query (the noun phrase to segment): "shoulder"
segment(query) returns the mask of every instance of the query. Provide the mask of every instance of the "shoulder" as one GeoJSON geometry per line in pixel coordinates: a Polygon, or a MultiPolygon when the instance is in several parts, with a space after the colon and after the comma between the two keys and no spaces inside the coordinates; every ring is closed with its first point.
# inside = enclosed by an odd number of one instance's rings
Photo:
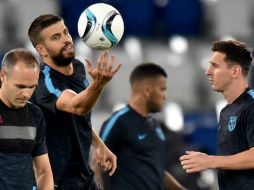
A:
{"type": "Polygon", "coordinates": [[[110,133],[113,133],[118,134],[120,129],[121,132],[125,131],[124,128],[128,119],[126,119],[126,117],[130,111],[130,108],[127,106],[115,112],[103,123],[100,133],[101,138],[104,142],[106,140],[110,133]]]}
{"type": "Polygon", "coordinates": [[[42,62],[40,63],[40,67],[41,75],[44,71],[45,73],[45,70],[50,71],[50,67],[46,64],[42,62]]]}
{"type": "Polygon", "coordinates": [[[123,120],[123,122],[126,118],[127,117],[129,116],[129,113],[131,113],[131,110],[129,106],[126,106],[114,112],[108,120],[109,121],[114,122],[123,120]]]}
{"type": "Polygon", "coordinates": [[[254,101],[254,90],[252,89],[250,89],[246,91],[246,95],[250,100],[254,101]]]}
{"type": "Polygon", "coordinates": [[[104,130],[106,128],[111,128],[117,124],[122,123],[126,121],[126,117],[128,117],[128,113],[130,112],[130,108],[127,106],[124,107],[114,112],[103,124],[103,125],[102,129],[104,130]]]}
{"type": "Polygon", "coordinates": [[[254,90],[252,89],[248,89],[242,97],[239,105],[242,113],[245,114],[254,114],[254,90]]]}
{"type": "Polygon", "coordinates": [[[252,89],[248,89],[250,90],[247,90],[245,94],[244,103],[246,107],[253,106],[254,106],[254,90],[252,89]]]}

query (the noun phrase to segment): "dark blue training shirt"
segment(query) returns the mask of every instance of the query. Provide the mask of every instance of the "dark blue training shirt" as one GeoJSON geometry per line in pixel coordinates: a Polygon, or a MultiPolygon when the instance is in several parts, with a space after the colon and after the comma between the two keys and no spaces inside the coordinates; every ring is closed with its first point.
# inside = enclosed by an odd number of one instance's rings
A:
{"type": "MultiPolygon", "coordinates": [[[[218,131],[218,155],[222,155],[224,156],[229,155],[233,155],[247,150],[254,146],[254,91],[248,88],[245,92],[240,95],[233,103],[228,105],[221,111],[220,116],[218,131]]],[[[218,170],[218,176],[219,186],[221,190],[254,190],[254,169],[248,170],[218,170]]]]}
{"type": "Polygon", "coordinates": [[[33,157],[39,156],[47,153],[45,142],[45,138],[44,119],[42,114],[38,107],[28,102],[25,107],[17,109],[13,109],[8,107],[0,100],[0,190],[33,190],[36,186],[35,177],[33,169],[33,157]]]}
{"type": "Polygon", "coordinates": [[[104,122],[100,135],[102,139],[111,151],[117,156],[118,166],[112,177],[108,177],[104,176],[105,182],[105,190],[162,190],[164,182],[165,159],[165,137],[158,122],[151,117],[144,117],[134,110],[129,105],[124,108],[114,113],[109,119],[104,122]]]}
{"type": "Polygon", "coordinates": [[[55,185],[58,185],[62,183],[76,183],[72,181],[67,181],[75,179],[77,183],[90,184],[93,174],[89,166],[89,153],[92,140],[92,130],[90,120],[90,113],[85,116],[81,116],[61,111],[56,108],[56,102],[58,98],[65,89],[69,89],[77,93],[79,93],[88,87],[88,81],[86,77],[84,64],[75,59],[72,63],[74,71],[72,75],[66,76],[49,67],[48,65],[44,64],[42,66],[38,85],[36,89],[32,100],[39,106],[45,115],[46,127],[46,139],[51,165],[53,172],[55,185]]]}

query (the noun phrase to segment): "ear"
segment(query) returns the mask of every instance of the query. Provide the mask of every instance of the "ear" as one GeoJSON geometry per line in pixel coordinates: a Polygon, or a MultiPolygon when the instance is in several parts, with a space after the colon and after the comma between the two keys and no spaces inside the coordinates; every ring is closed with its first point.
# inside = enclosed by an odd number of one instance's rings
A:
{"type": "Polygon", "coordinates": [[[242,70],[241,72],[242,69],[240,65],[234,65],[232,69],[234,70],[232,70],[232,74],[233,78],[235,78],[239,76],[240,75],[242,75],[242,70]]]}
{"type": "Polygon", "coordinates": [[[39,55],[43,57],[46,57],[47,55],[47,51],[45,47],[42,45],[40,44],[35,47],[35,48],[39,55]]]}
{"type": "Polygon", "coordinates": [[[151,85],[149,84],[144,84],[143,87],[143,92],[145,96],[146,97],[150,97],[151,91],[151,85]]]}
{"type": "Polygon", "coordinates": [[[2,69],[1,68],[0,75],[1,82],[4,82],[7,76],[5,71],[2,69]]]}

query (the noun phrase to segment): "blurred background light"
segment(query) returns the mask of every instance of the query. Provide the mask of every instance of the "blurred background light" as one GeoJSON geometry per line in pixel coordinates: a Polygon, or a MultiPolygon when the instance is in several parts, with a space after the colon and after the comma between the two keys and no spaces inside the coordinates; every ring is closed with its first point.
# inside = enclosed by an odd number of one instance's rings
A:
{"type": "Polygon", "coordinates": [[[126,53],[131,60],[131,61],[135,63],[139,63],[142,62],[143,58],[142,53],[143,55],[142,48],[142,47],[140,39],[135,37],[129,37],[125,39],[124,44],[124,49],[126,52],[126,53]]]}
{"type": "Polygon", "coordinates": [[[170,50],[171,50],[175,53],[177,53],[182,54],[187,52],[188,50],[188,42],[186,38],[182,36],[172,36],[169,40],[169,44],[170,50]]]}
{"type": "Polygon", "coordinates": [[[172,102],[166,105],[164,110],[165,114],[165,122],[169,129],[171,129],[173,131],[178,131],[182,130],[184,125],[183,120],[183,113],[181,108],[179,104],[172,102]]]}

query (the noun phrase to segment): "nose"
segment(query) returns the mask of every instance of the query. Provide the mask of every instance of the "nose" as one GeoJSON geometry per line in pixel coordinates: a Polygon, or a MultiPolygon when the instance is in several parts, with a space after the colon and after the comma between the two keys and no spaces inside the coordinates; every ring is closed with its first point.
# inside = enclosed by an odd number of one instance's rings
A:
{"type": "Polygon", "coordinates": [[[66,44],[66,42],[71,42],[72,40],[71,36],[69,35],[63,35],[63,40],[66,44]]]}
{"type": "Polygon", "coordinates": [[[24,90],[23,88],[22,94],[27,100],[30,99],[31,96],[33,92],[33,90],[29,88],[25,88],[24,90]]]}
{"type": "Polygon", "coordinates": [[[209,66],[205,71],[205,73],[208,77],[211,73],[211,70],[209,66]]]}

